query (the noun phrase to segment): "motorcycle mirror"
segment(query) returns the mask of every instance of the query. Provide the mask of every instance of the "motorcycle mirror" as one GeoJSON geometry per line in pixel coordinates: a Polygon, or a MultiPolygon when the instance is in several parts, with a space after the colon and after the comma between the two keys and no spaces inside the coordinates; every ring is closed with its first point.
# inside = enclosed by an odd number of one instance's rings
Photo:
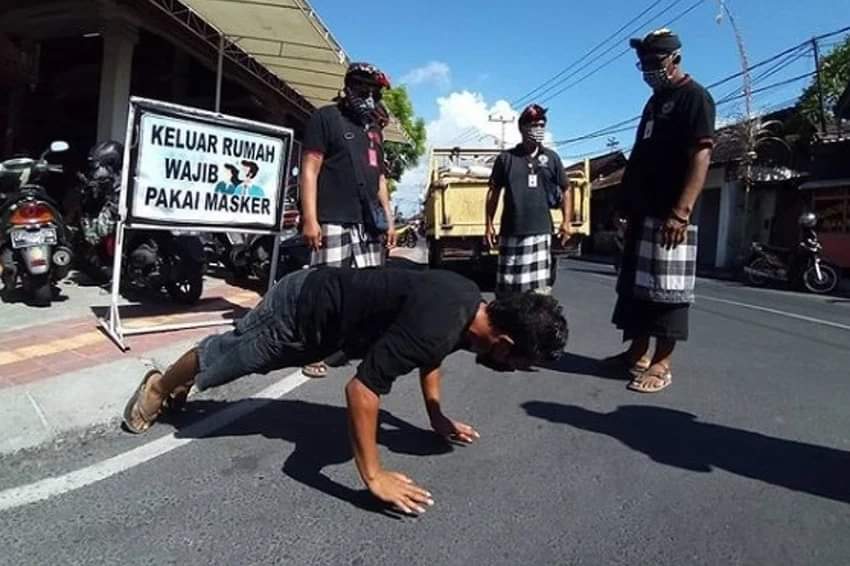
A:
{"type": "Polygon", "coordinates": [[[70,146],[67,142],[63,141],[53,141],[50,146],[50,152],[54,153],[58,153],[63,152],[68,150],[70,146]]]}
{"type": "Polygon", "coordinates": [[[40,160],[44,160],[46,156],[50,153],[57,153],[67,151],[70,147],[68,143],[64,141],[55,141],[50,144],[48,149],[41,155],[40,160]]]}

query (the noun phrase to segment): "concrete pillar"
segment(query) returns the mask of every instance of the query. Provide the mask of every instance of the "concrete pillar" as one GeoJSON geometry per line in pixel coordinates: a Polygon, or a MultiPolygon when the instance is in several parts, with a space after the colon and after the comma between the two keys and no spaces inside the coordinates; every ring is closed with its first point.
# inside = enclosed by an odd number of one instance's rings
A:
{"type": "Polygon", "coordinates": [[[103,47],[103,55],[100,86],[97,135],[97,142],[111,139],[123,142],[125,138],[134,47],[138,40],[138,31],[125,23],[109,22],[102,31],[103,47]]]}
{"type": "Polygon", "coordinates": [[[732,249],[734,239],[736,216],[736,205],[737,201],[738,185],[737,181],[724,181],[721,187],[718,227],[718,244],[716,250],[715,267],[720,268],[727,268],[736,251],[732,249]]]}

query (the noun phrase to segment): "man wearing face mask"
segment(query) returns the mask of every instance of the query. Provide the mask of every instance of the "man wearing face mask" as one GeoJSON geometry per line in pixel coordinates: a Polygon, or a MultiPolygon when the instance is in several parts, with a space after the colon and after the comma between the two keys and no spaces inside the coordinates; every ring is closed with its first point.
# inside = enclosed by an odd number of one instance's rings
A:
{"type": "MultiPolygon", "coordinates": [[[[395,246],[395,234],[384,168],[382,129],[388,118],[381,102],[383,89],[390,87],[389,79],[378,69],[369,63],[352,63],[347,70],[344,80],[344,88],[337,104],[325,106],[314,113],[305,131],[301,171],[302,237],[311,251],[311,267],[325,266],[361,268],[379,267],[384,263],[385,249],[395,246]],[[385,232],[370,226],[369,215],[382,209],[384,214],[385,232]]],[[[327,365],[320,363],[304,367],[304,374],[312,377],[323,377],[327,372],[327,365]]]]}
{"type": "Polygon", "coordinates": [[[623,331],[623,340],[632,342],[628,350],[607,360],[624,368],[631,379],[628,387],[635,391],[652,394],[670,385],[672,378],[671,360],[676,341],[687,340],[689,306],[693,302],[697,249],[697,229],[692,223],[691,215],[702,190],[710,163],[714,135],[715,105],[709,93],[681,69],[681,41],[672,31],[661,29],[629,43],[636,51],[644,80],[653,92],[644,109],[637,136],[623,179],[620,216],[627,219],[621,268],[617,285],[618,300],[613,315],[613,323],[623,331]],[[649,355],[651,337],[657,338],[654,353],[649,355]]]}
{"type": "Polygon", "coordinates": [[[547,110],[536,104],[532,104],[523,110],[518,121],[522,142],[515,147],[499,155],[493,166],[486,203],[486,238],[489,246],[496,247],[497,241],[494,219],[502,190],[506,189],[498,243],[499,249],[496,292],[500,295],[532,290],[543,293],[549,293],[552,223],[550,209],[560,207],[563,213],[563,221],[559,233],[562,245],[569,239],[570,213],[568,182],[563,165],[558,154],[543,145],[547,120],[546,115],[547,110]]]}

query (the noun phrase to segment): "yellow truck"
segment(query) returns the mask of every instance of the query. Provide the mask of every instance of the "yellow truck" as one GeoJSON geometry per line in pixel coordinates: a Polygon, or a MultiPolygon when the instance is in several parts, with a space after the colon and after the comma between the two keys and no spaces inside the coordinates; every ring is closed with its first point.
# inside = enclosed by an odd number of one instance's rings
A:
{"type": "MultiPolygon", "coordinates": [[[[490,250],[485,241],[485,207],[488,182],[493,163],[501,150],[494,149],[435,148],[430,152],[427,193],[425,199],[425,224],[429,255],[429,266],[438,267],[447,262],[473,262],[472,268],[495,275],[497,250],[490,250]]],[[[589,162],[585,161],[581,171],[568,173],[571,193],[572,215],[571,227],[573,234],[587,237],[590,233],[590,197],[589,162]]],[[[580,238],[573,238],[566,250],[553,238],[552,284],[555,278],[557,257],[561,255],[576,255],[580,253],[580,238]]],[[[553,227],[557,230],[561,226],[562,214],[560,210],[552,210],[553,227]]],[[[502,207],[503,191],[495,218],[498,233],[502,207]]]]}

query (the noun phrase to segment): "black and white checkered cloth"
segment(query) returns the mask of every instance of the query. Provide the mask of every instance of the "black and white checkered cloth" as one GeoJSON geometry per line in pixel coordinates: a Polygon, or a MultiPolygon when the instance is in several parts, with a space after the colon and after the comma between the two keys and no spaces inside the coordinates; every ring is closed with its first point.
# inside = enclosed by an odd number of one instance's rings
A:
{"type": "Polygon", "coordinates": [[[310,263],[311,267],[325,266],[334,267],[349,267],[360,268],[379,267],[384,264],[384,243],[367,234],[362,224],[322,224],[322,247],[317,251],[312,251],[310,263]]]}
{"type": "Polygon", "coordinates": [[[551,234],[526,236],[508,236],[500,237],[500,243],[497,274],[496,293],[505,293],[524,292],[530,290],[548,291],[549,287],[551,252],[551,234]]]}
{"type": "Polygon", "coordinates": [[[634,297],[638,299],[661,303],[693,303],[697,256],[698,228],[692,225],[688,226],[685,241],[673,249],[668,250],[661,246],[662,237],[661,232],[664,222],[653,218],[645,218],[641,227],[640,238],[637,244],[637,266],[635,274],[634,297]]]}

